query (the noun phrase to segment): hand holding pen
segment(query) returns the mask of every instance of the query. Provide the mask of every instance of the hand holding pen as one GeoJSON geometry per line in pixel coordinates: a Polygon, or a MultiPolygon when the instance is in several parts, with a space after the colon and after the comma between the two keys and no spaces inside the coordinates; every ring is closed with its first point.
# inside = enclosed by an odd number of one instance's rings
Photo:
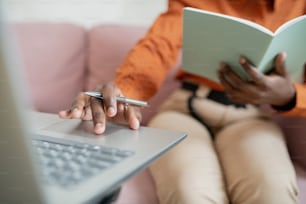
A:
{"type": "MultiPolygon", "coordinates": [[[[126,105],[130,104],[135,106],[144,107],[148,107],[149,105],[149,103],[145,101],[137,100],[124,97],[118,96],[117,95],[116,99],[118,102],[125,103],[126,105]]],[[[98,99],[104,100],[105,98],[102,93],[95,91],[90,91],[88,92],[84,92],[86,95],[97,98],[98,99]]]]}
{"type": "Polygon", "coordinates": [[[131,129],[139,129],[142,115],[141,117],[140,107],[146,107],[150,105],[146,102],[123,97],[121,90],[113,83],[109,82],[104,85],[95,92],[82,92],[78,94],[69,110],[59,111],[59,117],[66,119],[78,118],[84,120],[93,120],[94,126],[94,130],[93,130],[95,134],[102,134],[105,130],[106,120],[112,121],[121,124],[128,124],[131,129]]]}

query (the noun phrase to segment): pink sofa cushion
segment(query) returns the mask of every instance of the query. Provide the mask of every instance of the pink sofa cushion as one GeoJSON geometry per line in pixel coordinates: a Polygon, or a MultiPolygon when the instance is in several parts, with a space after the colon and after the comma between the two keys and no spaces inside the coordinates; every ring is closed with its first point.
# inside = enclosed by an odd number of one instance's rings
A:
{"type": "Polygon", "coordinates": [[[121,64],[125,57],[127,53],[139,39],[140,37],[144,35],[147,29],[143,27],[120,25],[99,25],[92,28],[89,33],[89,51],[88,49],[89,56],[88,65],[89,63],[88,71],[88,75],[87,82],[85,88],[88,90],[94,89],[98,84],[103,84],[113,79],[115,75],[115,71],[117,67],[121,64]]]}
{"type": "Polygon", "coordinates": [[[139,173],[135,176],[122,185],[122,188],[119,196],[117,200],[114,204],[158,204],[159,202],[156,193],[156,191],[153,179],[148,169],[145,169],[145,170],[139,173]]]}
{"type": "Polygon", "coordinates": [[[68,108],[76,94],[84,88],[84,79],[86,51],[86,33],[84,29],[75,25],[67,24],[36,23],[22,24],[16,24],[14,28],[16,32],[17,41],[17,45],[19,45],[26,76],[26,81],[31,91],[30,95],[34,108],[39,111],[46,112],[50,112],[54,113],[60,110],[68,108]]]}
{"type": "MultiPolygon", "coordinates": [[[[103,84],[114,79],[116,69],[123,61],[128,52],[146,32],[147,28],[143,27],[123,25],[100,25],[91,29],[89,36],[89,63],[88,76],[85,88],[88,90],[92,90],[99,84],[103,84]]],[[[145,125],[156,112],[159,105],[164,99],[174,88],[178,86],[178,82],[173,80],[173,76],[178,66],[180,61],[177,64],[168,75],[159,93],[150,100],[151,107],[143,110],[143,119],[142,123],[145,125]]]]}

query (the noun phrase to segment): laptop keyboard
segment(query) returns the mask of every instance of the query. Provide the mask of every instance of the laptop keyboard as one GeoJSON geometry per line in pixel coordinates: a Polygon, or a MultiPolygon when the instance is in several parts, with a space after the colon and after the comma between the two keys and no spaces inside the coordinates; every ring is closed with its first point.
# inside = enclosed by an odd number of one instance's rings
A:
{"type": "Polygon", "coordinates": [[[85,180],[93,176],[123,160],[135,154],[134,152],[126,150],[122,150],[115,148],[78,143],[72,145],[68,144],[64,144],[42,140],[32,140],[38,161],[42,168],[43,179],[47,184],[54,185],[59,185],[65,187],[72,187],[85,180]]]}

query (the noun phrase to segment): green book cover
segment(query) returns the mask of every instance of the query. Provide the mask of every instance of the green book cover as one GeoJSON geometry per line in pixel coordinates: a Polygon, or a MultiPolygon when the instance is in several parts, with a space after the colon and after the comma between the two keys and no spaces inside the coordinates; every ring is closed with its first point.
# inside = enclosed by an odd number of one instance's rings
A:
{"type": "Polygon", "coordinates": [[[188,7],[184,8],[183,31],[182,67],[184,71],[211,79],[212,80],[218,82],[217,72],[220,62],[224,62],[230,65],[233,70],[244,79],[248,80],[248,76],[238,62],[239,56],[244,55],[263,73],[268,72],[272,67],[275,56],[284,50],[287,54],[286,62],[293,81],[300,82],[303,80],[303,68],[306,61],[306,15],[299,17],[287,22],[277,29],[274,33],[266,28],[253,22],[239,18],[188,7]]]}

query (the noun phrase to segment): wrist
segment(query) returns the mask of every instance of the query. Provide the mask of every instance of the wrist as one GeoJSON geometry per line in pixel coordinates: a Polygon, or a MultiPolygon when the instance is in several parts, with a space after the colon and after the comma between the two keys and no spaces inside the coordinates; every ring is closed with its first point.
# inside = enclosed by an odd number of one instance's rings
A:
{"type": "Polygon", "coordinates": [[[289,111],[295,107],[296,105],[296,101],[297,95],[296,97],[296,93],[294,90],[293,96],[288,102],[283,105],[271,105],[272,108],[277,111],[282,112],[289,111]]]}

